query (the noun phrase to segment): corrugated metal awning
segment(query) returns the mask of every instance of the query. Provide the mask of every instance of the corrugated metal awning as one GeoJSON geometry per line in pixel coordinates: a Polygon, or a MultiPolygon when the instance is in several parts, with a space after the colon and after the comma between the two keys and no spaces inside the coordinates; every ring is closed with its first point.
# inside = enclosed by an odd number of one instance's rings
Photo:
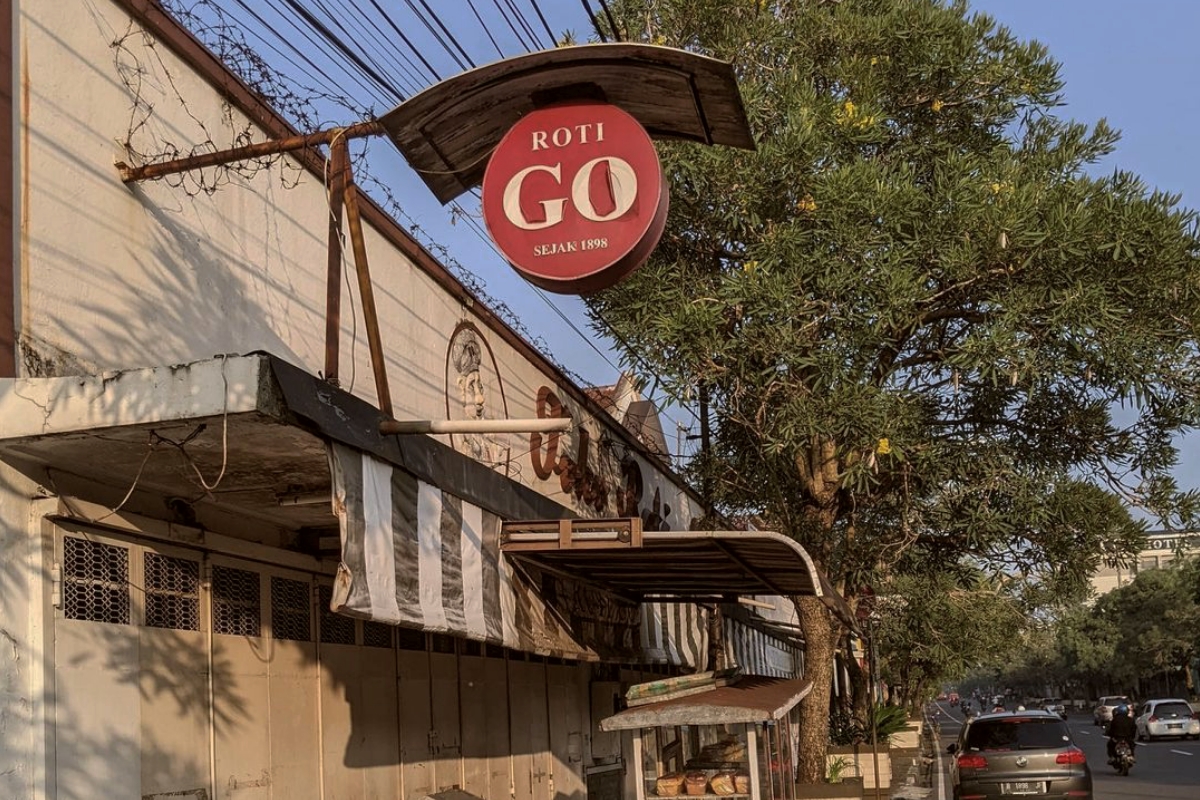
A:
{"type": "Polygon", "coordinates": [[[767,722],[780,719],[799,703],[812,690],[812,682],[804,679],[787,679],[747,676],[732,685],[713,689],[709,691],[634,707],[601,720],[600,729],[607,732],[658,726],[754,723],[767,722]]]}
{"type": "Polygon", "coordinates": [[[852,628],[855,620],[848,606],[799,543],[774,531],[641,531],[640,519],[624,520],[564,520],[505,523],[500,547],[507,558],[530,562],[539,569],[593,585],[634,602],[661,600],[714,601],[752,595],[809,596],[818,597],[852,628]]]}
{"type": "Polygon", "coordinates": [[[636,118],[652,138],[679,139],[751,149],[755,147],[731,64],[679,49],[635,43],[609,43],[557,48],[502,60],[456,75],[419,93],[379,118],[391,139],[441,203],[446,203],[480,183],[491,152],[512,125],[531,110],[562,100],[588,98],[612,103],[636,118]]]}

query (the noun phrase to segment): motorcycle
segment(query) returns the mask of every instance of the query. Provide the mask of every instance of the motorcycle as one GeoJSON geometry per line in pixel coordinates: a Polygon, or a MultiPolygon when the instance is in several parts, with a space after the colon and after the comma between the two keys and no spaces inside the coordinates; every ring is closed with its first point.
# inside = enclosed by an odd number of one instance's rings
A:
{"type": "Polygon", "coordinates": [[[1122,776],[1128,776],[1130,769],[1136,761],[1131,744],[1127,739],[1118,739],[1114,745],[1114,755],[1109,763],[1116,768],[1117,772],[1122,776]]]}

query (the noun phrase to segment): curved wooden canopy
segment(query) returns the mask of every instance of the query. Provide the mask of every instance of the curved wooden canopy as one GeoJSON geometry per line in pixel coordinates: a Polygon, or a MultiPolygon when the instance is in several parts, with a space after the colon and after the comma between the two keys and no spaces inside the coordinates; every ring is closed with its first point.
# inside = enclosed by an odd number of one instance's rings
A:
{"type": "Polygon", "coordinates": [[[758,723],[768,722],[782,718],[812,691],[811,680],[747,676],[730,686],[715,688],[709,691],[648,704],[625,710],[601,720],[599,727],[603,731],[617,731],[659,726],[758,723]]]}
{"type": "Polygon", "coordinates": [[[615,532],[622,520],[505,522],[500,547],[508,559],[526,562],[552,573],[582,580],[631,601],[700,601],[742,596],[775,595],[786,597],[816,596],[849,627],[856,627],[853,613],[804,548],[791,538],[769,531],[645,531],[626,536],[615,532]],[[564,525],[586,532],[554,532],[564,525]]]}
{"type": "Polygon", "coordinates": [[[512,125],[531,110],[565,100],[590,98],[615,104],[636,118],[653,138],[678,139],[750,149],[755,147],[731,64],[679,49],[642,44],[612,43],[557,48],[498,61],[454,76],[424,90],[379,118],[389,137],[441,202],[445,204],[480,183],[491,152],[512,125]]]}

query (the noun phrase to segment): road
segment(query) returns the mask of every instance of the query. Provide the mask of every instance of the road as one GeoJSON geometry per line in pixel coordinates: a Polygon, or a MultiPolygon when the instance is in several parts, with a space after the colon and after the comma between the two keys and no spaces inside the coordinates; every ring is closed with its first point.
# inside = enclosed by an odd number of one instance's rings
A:
{"type": "MultiPolygon", "coordinates": [[[[1106,762],[1106,740],[1100,728],[1095,726],[1090,713],[1069,715],[1068,722],[1075,742],[1086,754],[1093,773],[1094,785],[1094,800],[1196,800],[1200,795],[1200,741],[1172,740],[1138,744],[1136,764],[1128,777],[1120,777],[1106,762]]],[[[946,746],[957,739],[964,718],[957,708],[941,701],[935,705],[942,736],[942,764],[946,779],[942,782],[945,794],[940,798],[935,794],[935,800],[953,800],[948,777],[948,756],[945,752],[946,746]]]]}

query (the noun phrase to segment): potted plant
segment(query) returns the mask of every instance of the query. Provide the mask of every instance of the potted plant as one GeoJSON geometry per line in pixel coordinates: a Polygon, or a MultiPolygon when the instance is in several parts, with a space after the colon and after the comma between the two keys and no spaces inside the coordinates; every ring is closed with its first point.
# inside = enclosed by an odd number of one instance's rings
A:
{"type": "Polygon", "coordinates": [[[846,771],[856,764],[854,761],[844,756],[839,755],[835,758],[830,759],[827,763],[827,769],[826,780],[830,783],[842,783],[846,771]]]}

